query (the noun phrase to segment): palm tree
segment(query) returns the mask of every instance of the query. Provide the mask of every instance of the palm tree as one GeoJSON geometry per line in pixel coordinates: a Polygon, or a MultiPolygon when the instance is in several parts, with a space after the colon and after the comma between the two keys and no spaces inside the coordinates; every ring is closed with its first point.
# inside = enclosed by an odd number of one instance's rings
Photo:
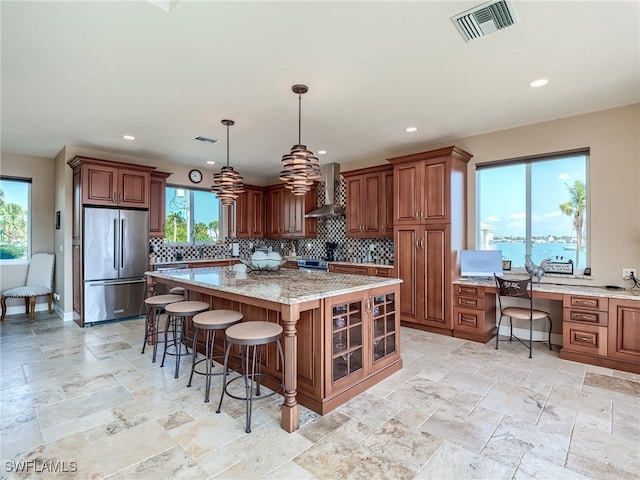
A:
{"type": "Polygon", "coordinates": [[[583,239],[584,221],[585,221],[584,217],[586,209],[586,186],[582,181],[576,180],[572,186],[565,184],[567,187],[569,192],[570,200],[559,205],[559,207],[563,214],[572,217],[573,223],[573,228],[576,233],[576,269],[579,265],[579,257],[583,239]]]}

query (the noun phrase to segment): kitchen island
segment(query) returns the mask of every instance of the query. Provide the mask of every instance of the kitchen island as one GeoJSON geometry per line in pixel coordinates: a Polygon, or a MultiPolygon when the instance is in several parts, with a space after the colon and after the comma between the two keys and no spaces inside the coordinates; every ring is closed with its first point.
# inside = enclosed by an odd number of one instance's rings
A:
{"type": "Polygon", "coordinates": [[[254,320],[277,322],[283,326],[284,365],[279,365],[275,349],[269,349],[262,365],[263,372],[278,376],[283,375],[285,386],[281,425],[289,433],[299,428],[299,411],[298,402],[321,414],[325,414],[401,368],[399,317],[399,279],[288,269],[282,269],[276,272],[242,272],[229,267],[211,267],[148,272],[149,295],[153,295],[156,283],[185,287],[188,299],[206,301],[215,309],[229,309],[242,311],[245,321],[254,320]]]}

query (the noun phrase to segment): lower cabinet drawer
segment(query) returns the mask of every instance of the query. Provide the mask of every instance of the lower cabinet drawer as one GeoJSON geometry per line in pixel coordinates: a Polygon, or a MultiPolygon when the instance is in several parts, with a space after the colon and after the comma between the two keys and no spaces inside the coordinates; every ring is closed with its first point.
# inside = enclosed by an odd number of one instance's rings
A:
{"type": "Polygon", "coordinates": [[[484,333],[485,323],[485,314],[484,310],[478,310],[466,308],[454,307],[453,311],[454,315],[454,330],[467,331],[477,333],[484,333]]]}
{"type": "Polygon", "coordinates": [[[473,297],[461,296],[455,295],[455,306],[466,308],[468,308],[484,310],[484,296],[480,297],[473,297]]]}
{"type": "Polygon", "coordinates": [[[607,356],[607,327],[570,322],[565,321],[563,324],[563,348],[572,351],[603,356],[607,356]]]}
{"type": "Polygon", "coordinates": [[[606,326],[608,325],[608,312],[597,311],[579,310],[572,308],[563,308],[563,322],[582,322],[595,325],[606,326]]]}

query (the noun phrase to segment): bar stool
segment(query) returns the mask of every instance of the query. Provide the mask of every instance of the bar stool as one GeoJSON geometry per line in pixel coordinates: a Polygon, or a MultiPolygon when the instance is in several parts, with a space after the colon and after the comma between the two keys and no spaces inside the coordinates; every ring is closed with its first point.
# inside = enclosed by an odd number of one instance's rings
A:
{"type": "Polygon", "coordinates": [[[213,373],[213,358],[222,358],[223,356],[214,356],[214,348],[215,334],[216,330],[224,330],[231,326],[240,322],[243,318],[243,314],[236,310],[212,310],[200,313],[196,315],[192,318],[192,322],[195,329],[193,341],[193,356],[191,373],[187,387],[191,386],[194,373],[200,374],[206,376],[205,396],[205,403],[209,403],[209,398],[211,379],[211,375],[219,375],[224,372],[213,373]],[[206,334],[205,347],[205,358],[197,361],[197,336],[200,329],[205,330],[206,334]],[[195,366],[202,362],[206,362],[206,371],[198,371],[195,366]]]}
{"type": "Polygon", "coordinates": [[[183,295],[185,294],[185,288],[183,287],[174,287],[169,290],[169,292],[170,294],[183,295]]]}
{"type": "Polygon", "coordinates": [[[222,403],[225,393],[230,397],[246,401],[246,433],[251,433],[251,423],[253,392],[253,386],[255,382],[255,396],[260,396],[260,380],[262,376],[269,377],[280,383],[280,388],[264,396],[266,398],[280,391],[284,392],[284,373],[281,380],[260,372],[262,346],[275,342],[279,353],[281,365],[285,365],[280,338],[283,331],[283,327],[275,323],[263,321],[249,321],[230,326],[226,331],[227,346],[225,352],[223,375],[223,383],[220,401],[216,413],[220,413],[222,403]],[[243,374],[227,382],[229,353],[233,344],[239,345],[241,350],[243,374]],[[232,394],[227,391],[229,383],[244,377],[246,395],[242,397],[232,394]],[[251,357],[251,367],[248,361],[251,357]]]}
{"type": "Polygon", "coordinates": [[[153,348],[152,363],[156,363],[156,358],[158,339],[158,333],[164,333],[164,331],[159,331],[160,316],[163,310],[168,304],[185,300],[184,296],[180,295],[158,295],[146,298],[144,303],[147,307],[147,313],[145,327],[144,341],[141,354],[144,354],[146,345],[150,337],[153,338],[153,348]],[[152,327],[152,331],[149,331],[150,323],[152,327]]]}
{"type": "Polygon", "coordinates": [[[164,351],[161,366],[163,368],[166,355],[174,355],[176,359],[175,373],[174,378],[178,378],[179,374],[180,358],[185,355],[189,355],[186,333],[186,319],[204,311],[209,309],[209,303],[200,301],[185,301],[168,304],[165,309],[168,315],[166,324],[165,333],[164,351]],[[168,334],[170,330],[173,334],[171,343],[168,342],[168,334]],[[182,345],[184,342],[186,352],[182,354],[182,345]],[[173,351],[169,351],[169,347],[173,347],[173,351]]]}

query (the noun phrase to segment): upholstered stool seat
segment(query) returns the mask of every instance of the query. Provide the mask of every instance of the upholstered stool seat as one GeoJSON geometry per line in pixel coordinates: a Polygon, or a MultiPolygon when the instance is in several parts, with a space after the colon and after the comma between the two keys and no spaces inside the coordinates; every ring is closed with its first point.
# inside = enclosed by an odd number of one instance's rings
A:
{"type": "Polygon", "coordinates": [[[183,295],[185,294],[185,288],[183,287],[172,287],[169,291],[170,294],[183,295]]]}
{"type": "Polygon", "coordinates": [[[187,344],[189,339],[186,336],[186,319],[204,311],[209,309],[209,303],[200,301],[184,301],[167,304],[165,308],[167,314],[167,318],[165,330],[164,349],[163,358],[160,367],[164,366],[166,355],[174,355],[176,360],[174,379],[179,377],[180,358],[185,355],[190,355],[187,344]],[[172,332],[172,340],[170,343],[167,336],[172,332]],[[185,347],[185,353],[181,352],[183,343],[185,347]]]}
{"type": "Polygon", "coordinates": [[[153,348],[152,363],[155,363],[158,343],[158,335],[165,332],[159,330],[159,322],[162,311],[168,304],[185,300],[184,296],[167,294],[168,295],[160,295],[149,297],[145,300],[145,304],[147,307],[147,315],[145,325],[145,329],[144,340],[141,354],[144,354],[146,345],[149,341],[153,341],[153,348]]]}
{"type": "MultiPolygon", "coordinates": [[[[218,408],[216,412],[220,413],[223,399],[225,394],[229,396],[246,402],[246,432],[250,433],[251,427],[252,403],[255,389],[255,396],[260,396],[261,377],[270,376],[260,371],[262,351],[264,346],[274,342],[276,343],[280,359],[280,365],[284,364],[283,352],[280,340],[283,331],[283,327],[275,323],[263,321],[250,321],[236,324],[227,328],[225,335],[227,343],[225,351],[222,391],[218,408]],[[234,344],[240,346],[242,359],[242,376],[227,381],[229,367],[228,363],[230,351],[234,344]],[[246,395],[242,396],[231,394],[228,390],[229,382],[244,378],[246,395]]],[[[274,377],[271,379],[280,384],[279,388],[264,396],[268,397],[280,391],[284,393],[283,375],[280,379],[274,377]]]]}
{"type": "Polygon", "coordinates": [[[222,310],[212,310],[200,313],[196,315],[192,318],[192,323],[194,327],[193,350],[192,368],[190,378],[187,387],[191,386],[194,373],[205,375],[206,379],[205,386],[205,402],[209,402],[209,395],[212,375],[221,375],[223,371],[213,373],[213,362],[214,358],[222,358],[214,356],[215,331],[220,330],[224,330],[231,326],[240,322],[243,318],[243,314],[237,311],[220,309],[222,310]],[[197,361],[197,339],[199,330],[203,330],[206,332],[205,339],[205,358],[197,361]],[[201,371],[197,370],[196,366],[205,361],[205,371],[201,371]]]}

